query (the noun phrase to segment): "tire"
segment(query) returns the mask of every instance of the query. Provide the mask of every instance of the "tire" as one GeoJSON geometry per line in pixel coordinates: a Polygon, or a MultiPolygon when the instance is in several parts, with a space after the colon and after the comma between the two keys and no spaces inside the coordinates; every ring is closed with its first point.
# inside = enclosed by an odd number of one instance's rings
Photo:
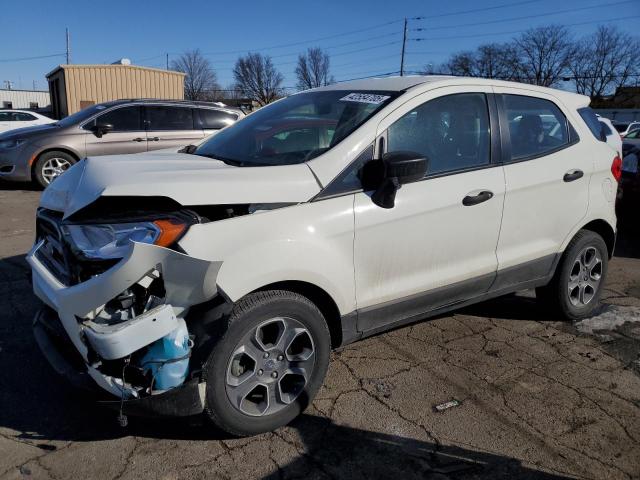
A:
{"type": "Polygon", "coordinates": [[[562,257],[551,282],[546,286],[536,289],[536,297],[544,303],[555,313],[562,315],[565,319],[574,321],[591,316],[598,307],[608,268],[608,249],[602,237],[594,232],[586,230],[580,230],[568,245],[562,257]]]}
{"type": "Polygon", "coordinates": [[[322,385],[328,367],[331,345],[329,330],[321,312],[309,299],[297,293],[281,290],[250,293],[236,304],[229,315],[224,333],[214,342],[207,360],[203,368],[203,376],[206,383],[206,412],[211,421],[219,428],[235,436],[249,436],[271,431],[287,424],[304,411],[322,385]]]}
{"type": "Polygon", "coordinates": [[[52,181],[78,161],[73,156],[65,152],[59,151],[48,151],[39,156],[34,168],[34,175],[36,183],[43,188],[46,188],[52,181]]]}

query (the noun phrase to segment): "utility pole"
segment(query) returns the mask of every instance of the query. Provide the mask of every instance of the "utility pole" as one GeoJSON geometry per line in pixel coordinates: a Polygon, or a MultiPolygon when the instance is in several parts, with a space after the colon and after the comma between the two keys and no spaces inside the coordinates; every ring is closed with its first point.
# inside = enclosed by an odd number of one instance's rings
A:
{"type": "Polygon", "coordinates": [[[71,63],[70,58],[70,39],[69,32],[68,28],[65,29],[66,35],[66,64],[70,64],[71,63]]]}
{"type": "Polygon", "coordinates": [[[400,76],[404,76],[404,65],[405,51],[407,32],[407,18],[405,18],[404,21],[403,39],[402,48],[401,58],[400,71],[400,76]]]}
{"type": "Polygon", "coordinates": [[[4,83],[7,90],[12,90],[12,88],[14,84],[15,83],[9,80],[5,80],[4,83]]]}
{"type": "Polygon", "coordinates": [[[170,54],[166,53],[166,69],[169,70],[169,55],[170,54]]]}

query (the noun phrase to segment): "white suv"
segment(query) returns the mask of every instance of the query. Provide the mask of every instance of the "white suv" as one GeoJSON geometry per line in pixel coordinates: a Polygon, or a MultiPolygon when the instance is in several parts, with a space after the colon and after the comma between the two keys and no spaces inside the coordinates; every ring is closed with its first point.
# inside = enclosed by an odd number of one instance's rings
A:
{"type": "Polygon", "coordinates": [[[482,79],[418,76],[364,80],[333,85],[292,95],[255,112],[200,145],[187,147],[182,153],[152,153],[81,160],[45,190],[37,216],[37,240],[27,259],[32,267],[34,292],[47,304],[33,321],[36,339],[53,366],[80,385],[97,385],[110,394],[108,403],[125,412],[145,411],[173,415],[190,415],[205,411],[216,425],[235,435],[249,435],[271,430],[291,421],[309,404],[324,380],[331,349],[379,332],[486,299],[530,288],[569,320],[591,315],[598,303],[615,239],[614,201],[622,164],[613,148],[600,139],[601,127],[586,97],[547,88],[482,79]]]}

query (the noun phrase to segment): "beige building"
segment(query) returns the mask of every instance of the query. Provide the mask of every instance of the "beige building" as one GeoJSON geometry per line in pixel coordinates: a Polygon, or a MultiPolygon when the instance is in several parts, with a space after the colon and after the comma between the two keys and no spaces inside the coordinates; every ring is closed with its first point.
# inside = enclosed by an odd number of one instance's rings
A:
{"type": "Polygon", "coordinates": [[[60,65],[47,75],[51,100],[51,104],[54,118],[61,118],[74,113],[88,106],[95,104],[113,100],[135,98],[184,99],[184,73],[119,63],[110,65],[60,65]]]}

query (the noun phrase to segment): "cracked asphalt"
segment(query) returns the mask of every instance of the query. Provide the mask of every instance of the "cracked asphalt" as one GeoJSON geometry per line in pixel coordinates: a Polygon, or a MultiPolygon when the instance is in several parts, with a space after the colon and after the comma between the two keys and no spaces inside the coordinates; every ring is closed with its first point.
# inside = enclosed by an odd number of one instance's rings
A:
{"type": "Polygon", "coordinates": [[[622,232],[610,268],[601,315],[573,325],[551,318],[537,306],[531,293],[509,296],[377,336],[333,353],[326,384],[305,414],[289,426],[272,433],[246,439],[227,438],[198,417],[184,420],[154,420],[131,418],[127,428],[118,427],[115,412],[99,408],[60,380],[41,357],[31,333],[31,320],[39,305],[31,291],[24,255],[34,239],[33,218],[40,192],[0,183],[0,479],[163,479],[220,478],[307,479],[370,478],[435,479],[557,478],[640,479],[640,234],[622,232]],[[436,413],[434,406],[455,399],[460,405],[436,413]]]}

